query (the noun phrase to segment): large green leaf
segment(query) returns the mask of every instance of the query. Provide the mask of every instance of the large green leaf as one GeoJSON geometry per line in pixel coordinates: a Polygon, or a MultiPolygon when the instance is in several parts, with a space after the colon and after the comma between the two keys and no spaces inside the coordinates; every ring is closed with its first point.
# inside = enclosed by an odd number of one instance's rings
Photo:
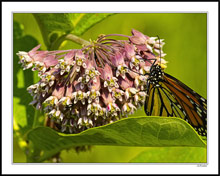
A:
{"type": "Polygon", "coordinates": [[[64,34],[72,33],[77,35],[81,35],[94,25],[99,22],[101,21],[110,15],[113,15],[110,13],[35,13],[33,14],[37,21],[40,27],[44,40],[44,41],[49,49],[52,43],[50,42],[55,42],[58,37],[64,34]]]}
{"type": "Polygon", "coordinates": [[[67,148],[75,146],[90,145],[104,145],[127,146],[140,146],[153,147],[182,146],[201,147],[205,147],[205,144],[197,134],[192,127],[183,120],[179,118],[167,117],[130,117],[118,121],[114,123],[99,127],[89,129],[81,133],[77,134],[67,134],[59,133],[47,127],[40,127],[33,130],[28,134],[28,139],[32,141],[35,150],[41,151],[41,156],[35,156],[34,161],[39,162],[44,160],[50,157],[60,151],[67,148]]]}
{"type": "Polygon", "coordinates": [[[194,147],[160,147],[156,148],[150,148],[145,151],[142,152],[135,157],[129,162],[142,163],[206,163],[207,161],[207,153],[206,148],[194,147]]]}

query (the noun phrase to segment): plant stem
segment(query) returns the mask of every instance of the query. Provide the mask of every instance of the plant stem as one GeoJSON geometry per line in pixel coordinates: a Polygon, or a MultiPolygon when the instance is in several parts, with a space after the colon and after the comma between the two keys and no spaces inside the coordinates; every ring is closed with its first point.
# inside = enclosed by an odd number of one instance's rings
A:
{"type": "Polygon", "coordinates": [[[49,49],[51,50],[58,49],[60,45],[61,45],[63,41],[68,40],[69,40],[81,45],[88,45],[91,43],[73,34],[66,34],[64,35],[63,35],[57,39],[54,43],[52,43],[50,48],[49,49]]]}
{"type": "Polygon", "coordinates": [[[67,34],[65,38],[67,40],[73,41],[79,44],[84,45],[88,45],[91,43],[75,35],[71,34],[67,34]]]}

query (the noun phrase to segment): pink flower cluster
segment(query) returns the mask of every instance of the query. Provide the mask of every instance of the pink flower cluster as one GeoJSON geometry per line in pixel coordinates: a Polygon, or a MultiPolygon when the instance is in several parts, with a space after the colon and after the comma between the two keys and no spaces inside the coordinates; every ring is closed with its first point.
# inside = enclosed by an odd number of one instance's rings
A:
{"type": "Polygon", "coordinates": [[[110,123],[120,119],[132,113],[144,104],[146,96],[146,88],[148,76],[151,66],[154,61],[165,68],[166,61],[162,58],[167,54],[163,54],[162,47],[164,43],[161,39],[160,41],[155,37],[149,37],[136,30],[132,30],[132,36],[126,36],[118,34],[102,35],[95,41],[81,49],[77,49],[57,51],[38,51],[40,45],[28,52],[20,51],[16,54],[20,57],[20,62],[25,70],[30,68],[34,71],[37,71],[40,78],[39,82],[27,88],[28,92],[33,96],[33,100],[30,104],[35,106],[38,109],[44,109],[45,113],[56,123],[60,125],[61,132],[77,133],[89,128],[110,123]],[[109,38],[117,35],[127,37],[127,40],[118,40],[109,38]]]}

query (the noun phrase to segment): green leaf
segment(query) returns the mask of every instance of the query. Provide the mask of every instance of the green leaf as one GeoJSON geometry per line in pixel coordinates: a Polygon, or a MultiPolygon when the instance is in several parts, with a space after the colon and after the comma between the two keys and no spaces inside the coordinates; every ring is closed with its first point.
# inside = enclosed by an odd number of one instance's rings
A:
{"type": "Polygon", "coordinates": [[[33,123],[33,119],[35,112],[34,108],[32,106],[28,105],[32,100],[32,98],[28,93],[26,89],[29,86],[34,83],[34,75],[32,71],[30,70],[22,70],[21,66],[19,63],[18,65],[19,57],[15,54],[19,51],[28,51],[33,48],[38,44],[37,40],[31,36],[23,34],[23,26],[19,23],[15,21],[13,22],[14,26],[13,30],[14,36],[16,35],[13,40],[14,44],[13,51],[13,115],[14,121],[19,129],[20,129],[20,132],[24,133],[29,129],[31,128],[33,123]]]}
{"type": "Polygon", "coordinates": [[[70,14],[70,17],[75,17],[72,20],[72,21],[74,25],[74,30],[71,32],[76,35],[81,35],[94,25],[99,22],[103,20],[107,17],[111,15],[113,15],[113,13],[85,13],[83,14],[70,14]]]}
{"type": "Polygon", "coordinates": [[[78,134],[67,134],[59,133],[50,128],[46,127],[40,127],[33,130],[28,134],[28,139],[32,141],[35,150],[41,150],[41,156],[35,156],[34,160],[38,162],[42,161],[52,156],[61,150],[69,148],[74,146],[91,145],[104,145],[127,146],[138,146],[153,147],[182,146],[201,147],[205,147],[205,144],[190,125],[183,120],[179,118],[167,117],[130,117],[118,121],[114,123],[99,127],[92,128],[78,134]]]}
{"type": "Polygon", "coordinates": [[[207,161],[207,152],[206,148],[196,147],[161,147],[157,148],[150,148],[145,151],[142,152],[135,157],[129,162],[136,163],[206,163],[207,161]]]}
{"type": "Polygon", "coordinates": [[[35,18],[38,23],[41,30],[42,35],[46,46],[49,48],[50,44],[50,36],[54,34],[54,33],[58,35],[58,34],[61,35],[65,33],[68,33],[73,30],[74,27],[71,20],[70,19],[68,14],[66,13],[33,13],[33,14],[35,18]]]}
{"type": "Polygon", "coordinates": [[[21,24],[15,21],[13,21],[13,44],[14,42],[13,49],[13,125],[14,133],[18,140],[19,144],[22,149],[26,147],[25,136],[26,138],[25,134],[33,127],[34,119],[34,117],[38,118],[40,116],[36,116],[36,114],[35,109],[31,106],[29,104],[33,99],[27,91],[27,87],[34,83],[36,80],[36,74],[35,74],[30,70],[22,70],[21,66],[19,63],[18,65],[19,57],[15,54],[19,51],[28,51],[35,47],[38,43],[38,41],[33,37],[29,35],[25,35],[24,32],[24,26],[21,24]]]}
{"type": "Polygon", "coordinates": [[[94,25],[99,22],[101,21],[110,15],[113,15],[110,13],[33,13],[34,16],[38,23],[42,33],[44,40],[45,44],[49,49],[52,43],[50,42],[55,42],[54,37],[55,35],[60,37],[65,34],[72,33],[77,35],[81,35],[94,25]]]}

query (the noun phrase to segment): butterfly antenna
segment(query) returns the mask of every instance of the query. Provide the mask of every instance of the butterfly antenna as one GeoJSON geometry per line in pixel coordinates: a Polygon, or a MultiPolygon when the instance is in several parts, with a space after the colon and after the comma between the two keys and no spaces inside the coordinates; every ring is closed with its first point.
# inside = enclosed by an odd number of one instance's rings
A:
{"type": "Polygon", "coordinates": [[[159,40],[159,52],[160,62],[160,66],[161,64],[161,47],[160,42],[160,38],[157,34],[157,36],[159,40]]]}

